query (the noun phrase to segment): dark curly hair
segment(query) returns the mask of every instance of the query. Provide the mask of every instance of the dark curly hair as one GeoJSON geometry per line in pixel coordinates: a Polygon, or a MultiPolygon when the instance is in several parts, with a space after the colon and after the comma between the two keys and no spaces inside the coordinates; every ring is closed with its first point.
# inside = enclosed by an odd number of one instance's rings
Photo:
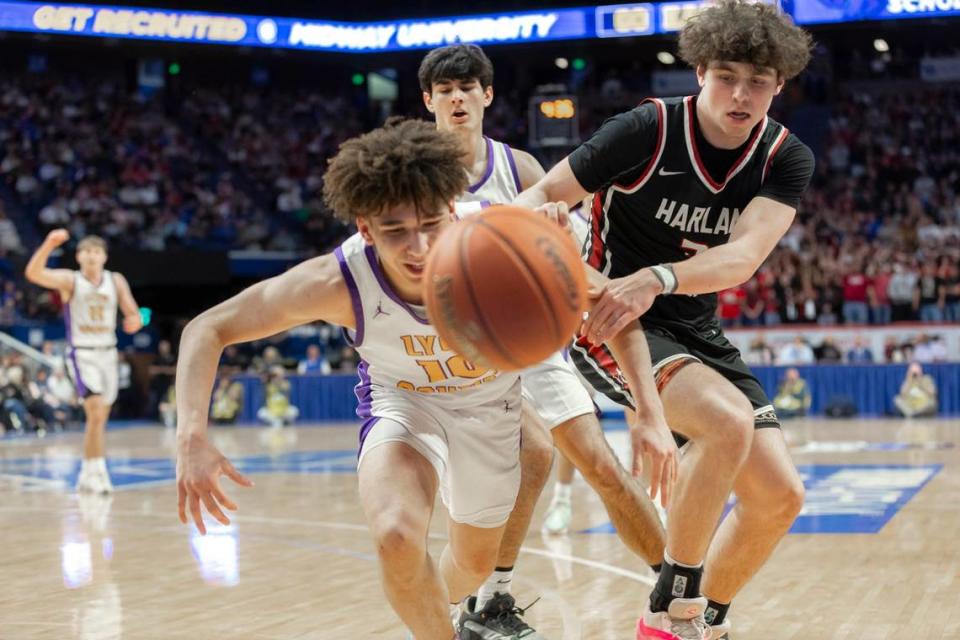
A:
{"type": "Polygon", "coordinates": [[[476,79],[484,90],[493,84],[494,69],[491,62],[484,52],[479,46],[470,44],[458,44],[433,49],[422,59],[418,72],[419,83],[424,92],[431,93],[433,84],[442,81],[476,79]]]}
{"type": "Polygon", "coordinates": [[[716,4],[704,10],[689,20],[682,29],[679,40],[679,56],[693,67],[720,61],[744,62],[758,68],[772,68],[784,79],[791,79],[801,73],[808,63],[813,42],[809,34],[792,23],[789,17],[772,4],[742,0],[719,0],[716,4]]]}
{"type": "Polygon", "coordinates": [[[459,141],[453,134],[437,130],[435,125],[424,121],[392,118],[384,126],[343,143],[336,156],[331,159],[324,177],[323,195],[326,203],[339,218],[351,223],[359,216],[377,216],[387,208],[399,205],[413,205],[419,214],[436,212],[439,207],[453,199],[468,187],[468,176],[461,163],[463,151],[459,141]]]}

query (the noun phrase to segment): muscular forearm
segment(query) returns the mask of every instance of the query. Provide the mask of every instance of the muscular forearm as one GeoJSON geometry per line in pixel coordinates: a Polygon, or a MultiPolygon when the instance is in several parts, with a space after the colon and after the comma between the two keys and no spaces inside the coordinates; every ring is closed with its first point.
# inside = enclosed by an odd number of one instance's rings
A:
{"type": "Polygon", "coordinates": [[[681,262],[673,263],[673,268],[677,278],[678,289],[673,293],[695,295],[718,292],[742,284],[751,278],[759,266],[758,261],[735,243],[713,247],[693,257],[681,262]]]}
{"type": "Polygon", "coordinates": [[[55,247],[48,242],[44,242],[40,246],[30,258],[25,269],[25,277],[31,282],[38,285],[50,255],[55,247]]]}
{"type": "Polygon", "coordinates": [[[513,204],[533,209],[542,205],[550,201],[549,195],[541,184],[537,183],[532,186],[521,193],[515,198],[513,204]]]}
{"type": "MultiPolygon", "coordinates": [[[[640,323],[633,323],[606,343],[624,375],[633,396],[639,424],[648,424],[650,419],[663,416],[663,408],[657,392],[652,369],[652,361],[646,339],[640,323]]],[[[586,266],[586,273],[590,289],[601,290],[608,279],[590,266],[586,266]]]]}
{"type": "Polygon", "coordinates": [[[644,425],[663,418],[663,408],[656,387],[648,345],[640,323],[635,323],[610,340],[607,343],[627,382],[634,400],[637,424],[644,425]]]}
{"type": "Polygon", "coordinates": [[[189,324],[182,335],[176,372],[176,395],[178,420],[177,433],[178,440],[181,446],[186,445],[193,438],[206,436],[208,409],[219,361],[224,345],[215,328],[205,324],[202,316],[189,324]]]}

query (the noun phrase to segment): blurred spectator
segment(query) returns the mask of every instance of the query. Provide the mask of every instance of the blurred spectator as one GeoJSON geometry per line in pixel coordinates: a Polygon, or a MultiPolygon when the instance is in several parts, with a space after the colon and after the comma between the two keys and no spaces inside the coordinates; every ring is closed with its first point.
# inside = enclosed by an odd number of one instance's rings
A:
{"type": "Polygon", "coordinates": [[[6,254],[21,253],[23,249],[18,231],[13,223],[7,216],[0,204],[0,258],[6,254]]]}
{"type": "Polygon", "coordinates": [[[813,350],[805,340],[802,335],[797,335],[793,341],[783,346],[780,350],[777,357],[777,363],[781,365],[812,364],[815,362],[815,356],[813,350]]]}
{"type": "Polygon", "coordinates": [[[243,407],[244,389],[240,382],[232,380],[229,374],[222,374],[213,395],[211,417],[214,423],[220,425],[235,424],[243,407]]]}
{"type": "Polygon", "coordinates": [[[926,334],[920,334],[915,341],[913,358],[916,362],[926,364],[926,363],[941,362],[946,360],[947,354],[945,345],[939,336],[930,336],[926,334]]]}
{"type": "Polygon", "coordinates": [[[874,362],[874,357],[872,351],[866,344],[862,337],[858,335],[854,339],[853,347],[847,353],[847,362],[851,364],[868,364],[874,362]]]}
{"type": "Polygon", "coordinates": [[[778,389],[773,401],[774,406],[779,416],[786,418],[804,416],[809,409],[812,401],[811,395],[806,381],[800,377],[799,371],[792,367],[785,371],[785,376],[778,389]]]}
{"type": "Polygon", "coordinates": [[[334,354],[335,358],[331,356],[330,365],[333,370],[343,373],[352,373],[356,371],[359,361],[359,357],[356,351],[348,345],[344,345],[339,351],[334,354]]]}
{"type": "Polygon", "coordinates": [[[814,350],[817,363],[825,363],[830,364],[843,362],[842,352],[838,349],[832,336],[825,336],[820,346],[814,350]]]}
{"type": "Polygon", "coordinates": [[[223,352],[220,363],[220,367],[232,373],[238,373],[244,371],[251,361],[240,351],[237,345],[228,345],[223,352]]]}
{"type": "Polygon", "coordinates": [[[136,417],[137,409],[137,400],[132,380],[133,370],[126,353],[122,351],[118,353],[118,372],[117,385],[118,393],[116,403],[116,418],[125,419],[136,417]]]}
{"type": "Polygon", "coordinates": [[[175,428],[177,420],[176,397],[176,391],[175,384],[169,384],[164,394],[159,401],[157,408],[160,420],[165,427],[169,429],[175,428]]]}
{"type": "Polygon", "coordinates": [[[774,364],[776,358],[773,350],[766,342],[762,336],[759,336],[751,342],[749,350],[744,355],[744,359],[748,364],[759,365],[770,365],[774,364]]]}
{"type": "Polygon", "coordinates": [[[738,286],[722,291],[718,294],[718,313],[722,326],[726,328],[740,326],[740,322],[745,291],[742,286],[738,286]]]}
{"type": "Polygon", "coordinates": [[[889,265],[884,264],[872,269],[873,273],[869,281],[868,296],[872,323],[882,325],[889,324],[892,320],[890,300],[888,292],[892,275],[889,265]]]}
{"type": "Polygon", "coordinates": [[[824,326],[833,326],[838,324],[838,318],[834,310],[833,304],[829,302],[825,302],[823,305],[817,318],[817,324],[824,326]]]}
{"type": "Polygon", "coordinates": [[[884,350],[884,361],[890,363],[901,363],[906,360],[902,346],[895,336],[889,336],[885,339],[884,350]]]}
{"type": "Polygon", "coordinates": [[[931,339],[930,348],[933,362],[945,362],[948,358],[948,354],[945,342],[940,335],[934,335],[931,339]]]}
{"type": "Polygon", "coordinates": [[[81,419],[81,413],[76,396],[73,383],[67,377],[63,365],[58,363],[42,380],[41,388],[44,400],[53,410],[57,421],[62,427],[81,419]]]}
{"type": "Polygon", "coordinates": [[[945,260],[943,264],[942,273],[942,277],[944,289],[944,320],[948,322],[960,323],[960,267],[956,261],[950,260],[945,260]]]}
{"type": "Polygon", "coordinates": [[[322,354],[319,345],[312,344],[307,347],[305,359],[301,360],[298,366],[297,370],[299,374],[320,374],[325,375],[331,373],[331,368],[329,364],[322,354]]]}
{"type": "Polygon", "coordinates": [[[159,403],[166,398],[176,372],[176,357],[173,353],[171,344],[169,340],[161,339],[157,345],[157,353],[149,368],[150,379],[148,404],[151,415],[155,415],[155,411],[159,412],[159,403]]]}
{"type": "Polygon", "coordinates": [[[845,324],[868,324],[868,279],[862,269],[851,267],[843,277],[843,316],[845,324]]]}
{"type": "Polygon", "coordinates": [[[259,409],[257,415],[259,419],[270,424],[272,428],[281,428],[284,424],[294,422],[299,415],[299,409],[290,403],[290,384],[285,375],[285,371],[282,366],[275,365],[268,372],[265,384],[265,405],[259,409]]]}
{"type": "Polygon", "coordinates": [[[43,401],[43,395],[39,385],[28,379],[26,369],[20,363],[6,368],[4,378],[0,383],[0,403],[5,411],[3,430],[13,429],[21,432],[31,430],[43,435],[48,428],[53,428],[55,420],[53,409],[43,401]]]}
{"type": "Polygon", "coordinates": [[[894,272],[889,283],[888,292],[891,307],[892,321],[914,320],[914,298],[917,281],[917,274],[910,268],[898,263],[894,267],[894,272]]]}
{"type": "Polygon", "coordinates": [[[914,310],[919,310],[919,317],[922,322],[936,323],[944,321],[945,291],[944,283],[937,273],[936,265],[929,261],[923,265],[919,285],[914,294],[914,310]]]}
{"type": "Polygon", "coordinates": [[[760,287],[755,279],[747,282],[744,288],[745,294],[741,302],[741,314],[743,325],[749,327],[753,327],[762,325],[765,311],[765,303],[760,291],[760,287]]]}
{"type": "Polygon", "coordinates": [[[934,380],[928,375],[923,373],[920,363],[912,363],[909,367],[905,378],[901,386],[900,392],[894,399],[895,406],[904,417],[924,417],[936,415],[938,403],[937,398],[937,390],[934,380]]]}
{"type": "Polygon", "coordinates": [[[32,427],[32,422],[27,408],[28,398],[24,384],[24,372],[22,366],[16,365],[7,368],[3,373],[3,377],[0,381],[0,404],[5,412],[3,416],[4,422],[3,426],[4,431],[11,430],[22,432],[32,427]]]}
{"type": "Polygon", "coordinates": [[[273,370],[278,367],[283,370],[284,366],[283,359],[279,349],[272,345],[265,348],[260,356],[255,357],[251,365],[251,369],[262,376],[270,375],[273,370]]]}

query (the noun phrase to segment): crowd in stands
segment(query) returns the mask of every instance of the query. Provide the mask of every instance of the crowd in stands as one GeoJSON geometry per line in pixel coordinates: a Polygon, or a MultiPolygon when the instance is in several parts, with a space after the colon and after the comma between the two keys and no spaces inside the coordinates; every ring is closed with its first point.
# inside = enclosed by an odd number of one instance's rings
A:
{"type": "Polygon", "coordinates": [[[111,245],[161,250],[179,247],[218,249],[304,250],[315,240],[324,249],[344,232],[319,204],[320,172],[341,141],[361,130],[342,115],[351,111],[330,96],[275,93],[266,104],[262,94],[197,91],[174,111],[159,97],[152,98],[122,90],[120,81],[88,82],[10,77],[0,84],[0,180],[42,231],[65,225],[76,238],[92,232],[105,237],[111,245]]]}
{"type": "Polygon", "coordinates": [[[3,352],[0,356],[0,435],[8,432],[44,434],[49,431],[58,431],[79,419],[80,410],[73,386],[62,366],[56,366],[49,370],[43,367],[36,367],[18,354],[3,352]]]}
{"type": "Polygon", "coordinates": [[[727,326],[773,325],[782,323],[853,324],[886,324],[893,321],[960,322],[960,117],[960,88],[909,92],[844,95],[833,104],[822,155],[818,159],[816,174],[792,227],[756,277],[746,284],[722,293],[720,315],[727,326]]]}
{"type": "Polygon", "coordinates": [[[798,334],[792,341],[776,346],[769,344],[763,336],[757,336],[743,354],[745,362],[755,365],[770,365],[853,364],[888,363],[893,364],[909,362],[929,363],[944,362],[948,360],[948,350],[942,336],[922,333],[915,338],[903,338],[892,334],[886,337],[882,353],[876,353],[861,336],[857,336],[845,348],[839,345],[833,337],[827,335],[816,346],[804,335],[798,334]]]}
{"type": "MultiPolygon", "coordinates": [[[[359,111],[346,96],[314,91],[256,87],[237,89],[192,88],[174,108],[166,101],[123,90],[119,82],[11,75],[0,82],[0,193],[37,222],[37,233],[65,224],[75,237],[96,231],[112,245],[162,250],[178,247],[298,251],[307,255],[329,250],[350,231],[328,213],[320,197],[324,167],[341,142],[366,128],[359,111]]],[[[927,89],[915,91],[859,92],[839,95],[832,102],[822,141],[808,141],[820,150],[816,173],[792,227],[761,270],[746,284],[720,293],[719,316],[726,327],[796,324],[887,324],[892,321],[960,322],[960,117],[960,89],[927,89]]],[[[61,311],[55,294],[25,290],[0,278],[0,327],[25,319],[51,320],[61,311]]],[[[603,116],[632,104],[639,87],[613,74],[581,96],[584,136],[597,127],[603,116]]],[[[488,113],[487,133],[525,147],[525,100],[504,90],[488,113]]],[[[0,256],[24,251],[22,236],[0,206],[0,256]]]]}

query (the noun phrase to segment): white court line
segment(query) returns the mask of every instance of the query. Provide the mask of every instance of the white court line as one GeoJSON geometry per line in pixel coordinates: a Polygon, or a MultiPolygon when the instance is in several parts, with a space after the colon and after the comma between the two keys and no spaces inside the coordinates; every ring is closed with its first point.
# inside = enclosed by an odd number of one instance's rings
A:
{"type": "Polygon", "coordinates": [[[5,480],[9,481],[13,484],[19,485],[23,488],[29,487],[30,490],[45,489],[55,489],[61,491],[67,487],[66,482],[62,479],[51,479],[25,475],[13,474],[0,474],[0,480],[5,480]]]}
{"type": "MultiPolygon", "coordinates": [[[[656,582],[653,578],[609,564],[572,555],[556,553],[545,549],[523,546],[519,549],[523,553],[555,560],[568,562],[626,578],[653,587],[656,582]]],[[[260,516],[240,516],[231,514],[231,520],[238,522],[247,522],[264,524],[289,525],[318,528],[368,532],[367,526],[341,522],[325,521],[311,521],[288,518],[275,518],[260,516]]],[[[146,517],[176,520],[176,515],[172,510],[170,516],[153,513],[145,513],[133,511],[121,511],[111,510],[111,515],[119,515],[140,518],[146,517]]],[[[49,512],[50,508],[32,508],[0,507],[0,512],[49,512]]],[[[446,541],[448,536],[431,532],[428,537],[433,540],[446,541]]]]}

